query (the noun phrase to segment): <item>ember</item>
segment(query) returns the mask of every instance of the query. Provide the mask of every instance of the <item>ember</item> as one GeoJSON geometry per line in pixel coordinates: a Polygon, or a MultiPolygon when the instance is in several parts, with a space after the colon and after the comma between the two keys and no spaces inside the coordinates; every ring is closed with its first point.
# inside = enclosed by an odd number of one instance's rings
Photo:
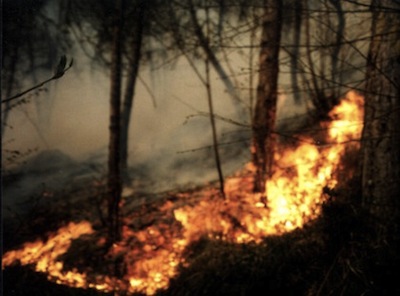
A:
{"type": "Polygon", "coordinates": [[[211,187],[194,193],[198,199],[194,200],[192,194],[180,194],[176,204],[182,202],[183,206],[177,206],[168,201],[159,209],[175,223],[158,222],[141,230],[135,230],[129,227],[129,218],[125,217],[125,225],[123,231],[123,240],[109,251],[110,256],[123,255],[126,274],[118,279],[109,275],[91,275],[75,270],[65,271],[63,263],[57,258],[68,251],[72,241],[85,234],[94,233],[89,222],[71,223],[51,235],[46,242],[40,241],[25,243],[20,249],[7,252],[3,256],[3,268],[18,262],[22,265],[33,265],[36,271],[46,273],[49,279],[58,283],[76,287],[91,288],[107,291],[124,290],[130,293],[142,292],[152,296],[157,290],[168,288],[170,278],[176,276],[178,264],[185,264],[183,253],[188,245],[204,236],[238,243],[259,242],[266,236],[273,234],[281,234],[303,226],[307,222],[317,217],[319,213],[319,206],[323,201],[323,187],[333,188],[338,182],[336,176],[340,167],[341,158],[349,145],[359,146],[357,140],[361,134],[363,115],[363,98],[351,91],[329,114],[332,120],[322,124],[327,131],[327,136],[324,144],[314,144],[313,138],[301,137],[297,147],[285,149],[275,155],[276,166],[273,176],[266,184],[267,207],[260,203],[260,196],[251,193],[252,178],[250,176],[253,169],[249,164],[245,170],[248,174],[241,173],[225,181],[227,199],[218,198],[218,191],[211,187]]]}

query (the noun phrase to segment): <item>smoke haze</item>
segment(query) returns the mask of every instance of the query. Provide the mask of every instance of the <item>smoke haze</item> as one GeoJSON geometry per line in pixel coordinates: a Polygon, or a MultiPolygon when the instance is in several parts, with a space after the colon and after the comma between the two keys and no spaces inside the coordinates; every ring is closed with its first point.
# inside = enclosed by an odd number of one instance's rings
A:
{"type": "MultiPolygon", "coordinates": [[[[211,148],[199,149],[212,145],[211,129],[208,114],[206,90],[187,61],[182,56],[173,65],[169,64],[157,68],[152,65],[141,66],[139,74],[144,83],[137,82],[130,128],[129,149],[129,163],[134,173],[144,178],[151,179],[152,191],[162,190],[193,182],[205,182],[218,179],[211,148]]],[[[93,64],[81,50],[77,49],[66,55],[74,60],[74,65],[63,77],[46,85],[47,92],[40,92],[37,96],[30,94],[29,102],[11,109],[3,142],[3,170],[6,174],[17,167],[17,171],[27,171],[26,166],[16,166],[44,151],[59,151],[57,158],[71,159],[75,167],[81,164],[95,163],[105,173],[109,132],[109,99],[110,87],[109,70],[93,64]],[[16,160],[8,161],[10,151],[18,151],[22,154],[29,150],[36,151],[16,160]]],[[[237,115],[235,106],[218,75],[212,69],[212,91],[215,114],[229,120],[247,124],[248,127],[238,126],[222,120],[217,120],[217,129],[220,142],[238,142],[228,145],[220,145],[224,174],[228,175],[250,160],[249,141],[251,137],[249,114],[237,115]]],[[[257,82],[258,52],[254,51],[253,65],[249,65],[249,49],[233,49],[226,54],[231,67],[236,73],[231,78],[238,81],[237,87],[243,101],[241,105],[246,111],[249,105],[249,68],[253,73],[253,96],[257,82]]],[[[307,92],[302,93],[303,101],[299,104],[294,102],[290,87],[290,63],[282,63],[279,82],[278,125],[286,126],[283,119],[306,114],[308,107],[307,92]]],[[[61,167],[62,173],[57,177],[64,182],[53,182],[38,175],[38,180],[33,180],[31,176],[10,187],[5,186],[4,193],[5,203],[30,194],[30,188],[38,188],[38,183],[47,186],[54,183],[54,187],[62,187],[71,175],[83,173],[76,169],[61,167]]],[[[47,171],[52,158],[43,157],[36,164],[38,170],[47,171]]],[[[249,44],[249,34],[245,34],[240,40],[234,40],[238,46],[249,44]]],[[[53,73],[39,73],[35,76],[38,81],[50,77],[53,73]]],[[[204,62],[196,62],[199,72],[205,76],[204,62]]],[[[291,43],[290,35],[284,34],[282,44],[291,43]]],[[[31,87],[34,79],[26,77],[25,87],[31,87]]],[[[282,50],[282,61],[288,60],[286,53],[282,50]]],[[[352,19],[353,26],[357,25],[357,20],[352,19]]],[[[32,174],[36,170],[27,170],[32,174]]]]}

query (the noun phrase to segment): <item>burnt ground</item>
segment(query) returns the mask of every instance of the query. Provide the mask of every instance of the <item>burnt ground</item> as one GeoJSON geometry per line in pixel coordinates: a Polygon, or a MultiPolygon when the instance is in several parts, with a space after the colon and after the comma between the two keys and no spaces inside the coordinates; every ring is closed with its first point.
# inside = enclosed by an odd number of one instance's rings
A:
{"type": "MultiPolygon", "coordinates": [[[[398,249],[398,236],[394,235],[393,240],[383,243],[376,243],[376,234],[367,213],[360,209],[357,187],[354,181],[341,189],[328,193],[332,196],[323,206],[322,215],[316,220],[309,223],[305,227],[283,235],[266,237],[262,244],[235,244],[224,241],[203,238],[189,246],[186,252],[188,266],[180,266],[178,275],[171,281],[168,290],[157,292],[158,296],[177,295],[395,295],[400,295],[400,288],[397,277],[400,260],[398,249]]],[[[45,275],[34,272],[27,266],[14,266],[3,269],[3,295],[111,295],[92,290],[77,289],[55,284],[47,280],[45,275]]],[[[11,233],[5,224],[4,243],[6,249],[14,247],[24,241],[39,237],[47,231],[54,230],[67,221],[80,216],[90,216],[95,219],[88,209],[92,207],[89,197],[87,203],[81,202],[79,214],[70,204],[71,209],[50,206],[46,211],[46,219],[41,219],[41,213],[32,216],[29,224],[23,226],[11,233]]],[[[153,196],[153,201],[139,211],[156,212],[157,204],[162,202],[162,198],[153,196]]],[[[166,197],[173,201],[173,193],[166,197]]],[[[136,211],[133,206],[130,211],[136,211]]]]}
{"type": "MultiPolygon", "coordinates": [[[[186,251],[188,265],[180,266],[178,275],[171,280],[168,290],[158,292],[158,296],[177,295],[335,295],[400,295],[400,287],[398,277],[400,263],[399,244],[399,235],[395,232],[389,241],[377,242],[375,228],[368,214],[362,210],[358,180],[351,180],[334,191],[329,191],[330,198],[323,206],[322,215],[302,228],[280,236],[272,236],[265,238],[262,244],[233,244],[225,241],[203,238],[189,246],[186,251]]],[[[56,230],[70,221],[86,219],[92,221],[100,228],[104,214],[101,197],[105,189],[103,180],[97,176],[74,179],[60,190],[48,188],[39,191],[28,199],[31,203],[29,209],[22,214],[15,213],[3,221],[3,251],[15,248],[24,242],[46,237],[46,233],[56,230]]],[[[35,272],[28,266],[18,266],[6,267],[2,272],[3,295],[41,295],[112,295],[93,290],[78,289],[55,284],[47,280],[45,275],[35,272]]],[[[183,188],[174,192],[151,194],[147,192],[137,192],[133,194],[135,202],[130,203],[126,209],[127,213],[139,215],[144,213],[156,218],[157,208],[166,198],[175,203],[174,196],[180,192],[194,193],[200,188],[192,187],[191,189],[183,188]]],[[[85,248],[81,247],[71,251],[70,257],[85,256],[85,248]]],[[[153,224],[155,219],[142,219],[142,224],[153,224]]]]}
{"type": "Polygon", "coordinates": [[[158,294],[164,296],[169,295],[313,295],[399,295],[398,275],[400,259],[398,234],[394,233],[391,241],[377,242],[377,234],[368,214],[360,208],[357,181],[353,180],[340,189],[329,192],[330,198],[323,206],[321,216],[304,227],[283,235],[266,237],[262,244],[247,244],[239,245],[205,238],[193,244],[187,249],[188,266],[181,268],[178,276],[171,281],[169,289],[158,294]]]}

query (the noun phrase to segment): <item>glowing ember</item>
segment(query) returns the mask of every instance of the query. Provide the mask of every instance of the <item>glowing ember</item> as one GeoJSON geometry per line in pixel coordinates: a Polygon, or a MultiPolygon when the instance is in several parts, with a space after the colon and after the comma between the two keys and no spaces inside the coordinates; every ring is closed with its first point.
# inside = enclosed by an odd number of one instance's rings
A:
{"type": "Polygon", "coordinates": [[[209,188],[190,194],[180,194],[177,203],[167,202],[160,208],[166,220],[156,222],[144,229],[135,231],[128,226],[130,221],[126,217],[122,241],[112,247],[107,255],[112,258],[123,257],[125,274],[120,279],[107,275],[94,275],[93,272],[81,273],[76,270],[65,271],[63,262],[59,261],[60,256],[68,251],[72,241],[82,235],[94,233],[89,222],[71,223],[51,235],[46,242],[38,241],[24,244],[21,249],[8,252],[3,255],[3,268],[17,262],[23,265],[31,265],[38,271],[48,274],[48,278],[60,284],[109,291],[123,290],[129,293],[140,292],[152,295],[158,290],[168,287],[169,279],[176,275],[178,264],[184,264],[183,252],[189,244],[203,236],[243,243],[252,241],[259,242],[267,235],[283,233],[302,226],[308,221],[317,217],[320,205],[323,201],[323,188],[337,185],[337,175],[341,159],[349,145],[357,147],[361,131],[363,118],[363,98],[351,91],[343,101],[329,113],[331,121],[322,123],[327,132],[325,143],[317,145],[312,138],[303,137],[296,148],[281,148],[275,156],[276,165],[273,176],[266,184],[267,208],[260,201],[260,196],[251,193],[253,168],[250,163],[246,168],[247,175],[242,173],[225,181],[227,199],[221,200],[216,189],[209,188]],[[185,206],[177,206],[183,202],[185,206]]]}

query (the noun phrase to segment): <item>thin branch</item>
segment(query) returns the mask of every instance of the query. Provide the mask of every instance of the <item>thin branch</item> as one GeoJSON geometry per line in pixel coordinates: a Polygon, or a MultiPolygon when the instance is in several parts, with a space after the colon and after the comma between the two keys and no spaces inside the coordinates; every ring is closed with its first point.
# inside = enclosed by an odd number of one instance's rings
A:
{"type": "Polygon", "coordinates": [[[50,78],[22,92],[1,101],[1,103],[6,103],[10,101],[18,98],[30,92],[43,86],[49,82],[53,80],[56,80],[60,78],[72,67],[73,63],[73,59],[72,58],[68,66],[66,68],[66,57],[64,54],[61,58],[56,70],[55,74],[50,78]]]}
{"type": "Polygon", "coordinates": [[[152,101],[153,107],[156,108],[157,108],[156,97],[150,87],[143,78],[139,75],[138,74],[138,78],[140,82],[141,82],[148,94],[149,94],[152,101]]]}
{"type": "MultiPolygon", "coordinates": [[[[213,145],[206,145],[208,146],[204,146],[196,148],[185,150],[178,151],[175,153],[180,154],[195,152],[207,149],[212,149],[213,147],[213,145]]],[[[247,142],[251,139],[244,138],[246,139],[241,139],[233,141],[227,142],[218,143],[218,147],[224,146],[226,145],[230,145],[240,143],[247,142]]]]}
{"type": "MultiPolygon", "coordinates": [[[[248,128],[252,127],[250,126],[252,125],[248,124],[233,120],[234,119],[227,118],[220,115],[214,113],[214,118],[218,119],[225,122],[238,126],[248,128]]],[[[197,116],[201,116],[208,117],[211,115],[208,112],[200,111],[199,110],[197,114],[190,115],[186,117],[186,121],[197,116]]]]}

